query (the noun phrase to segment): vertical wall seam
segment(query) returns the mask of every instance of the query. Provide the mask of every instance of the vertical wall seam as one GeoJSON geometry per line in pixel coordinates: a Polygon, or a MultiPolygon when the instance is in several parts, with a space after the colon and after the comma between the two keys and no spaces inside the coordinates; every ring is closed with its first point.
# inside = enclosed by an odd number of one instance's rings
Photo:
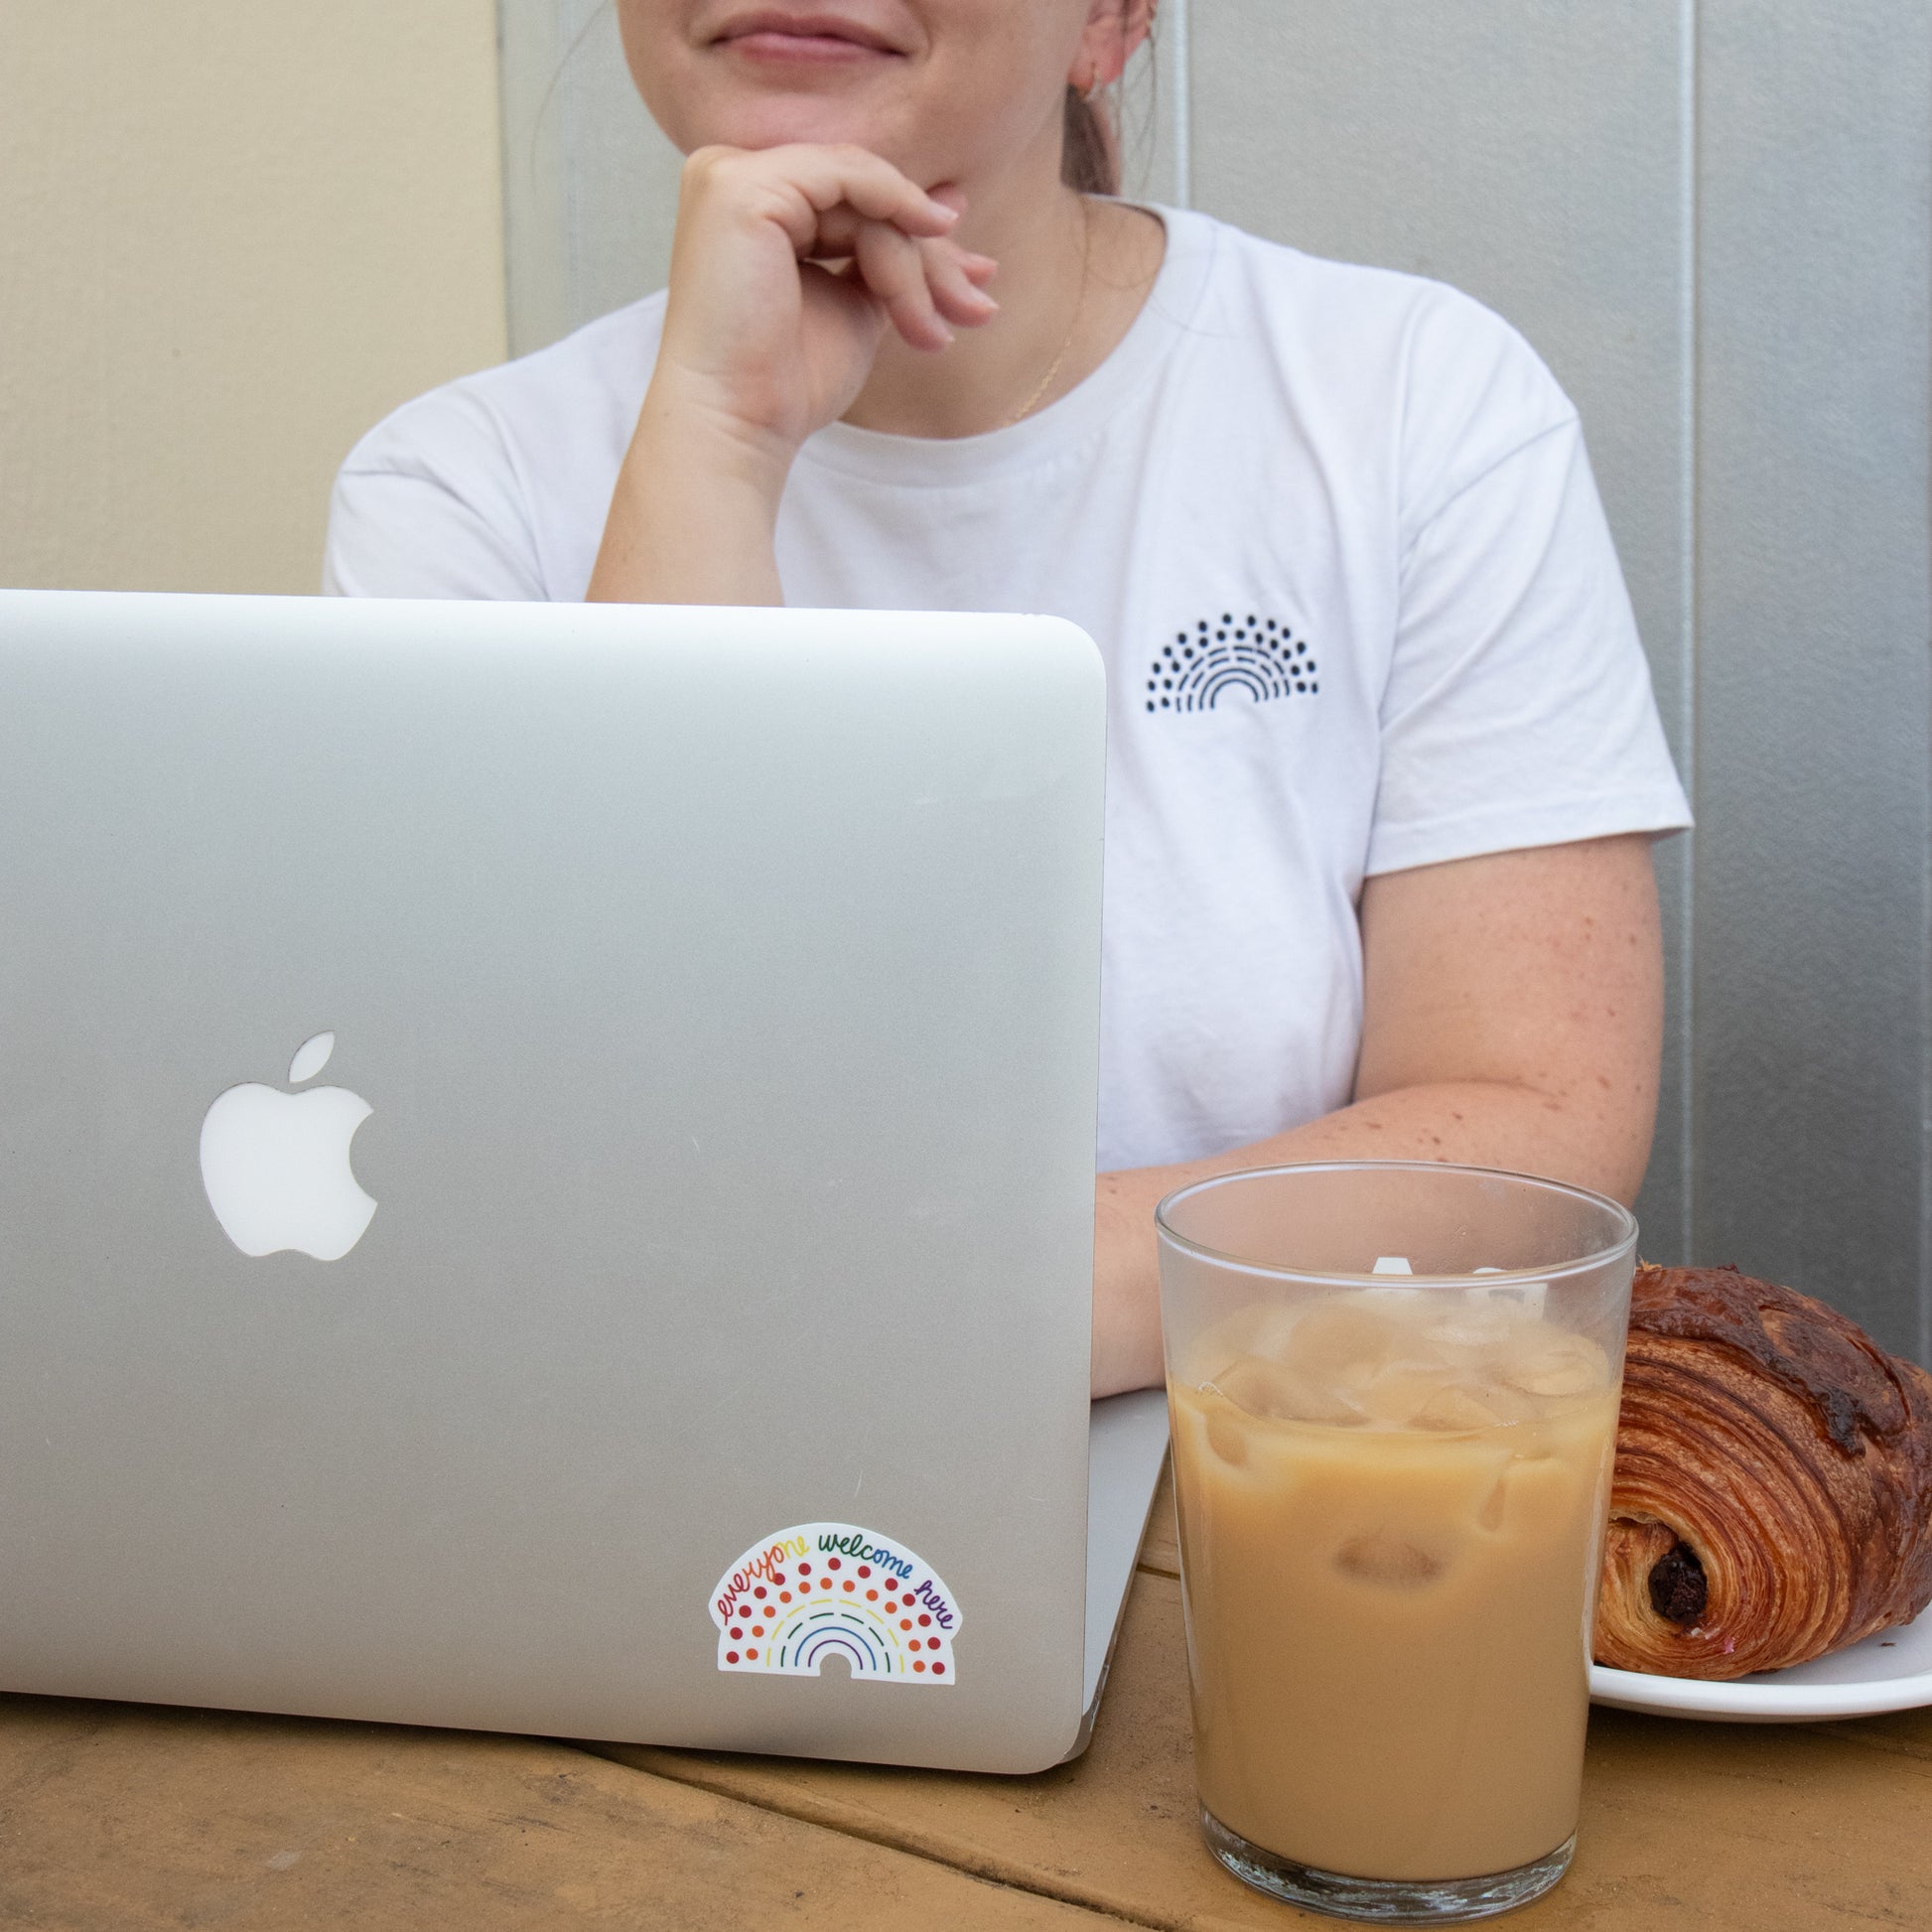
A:
{"type": "MultiPolygon", "coordinates": [[[[1677,699],[1683,724],[1683,780],[1696,816],[1700,816],[1701,728],[1699,641],[1701,428],[1701,146],[1699,117],[1701,78],[1701,24],[1699,0],[1680,0],[1680,651],[1677,699]]],[[[1698,1108],[1696,928],[1697,918],[1697,848],[1695,831],[1687,841],[1681,876],[1677,964],[1680,990],[1680,1177],[1684,1262],[1698,1258],[1698,1108]]]]}
{"type": "MultiPolygon", "coordinates": [[[[1922,799],[1921,840],[1920,1033],[1922,1056],[1918,1330],[1918,1360],[1932,1370],[1932,799],[1922,799]]],[[[1932,566],[1932,490],[1927,490],[1926,563],[1932,566]]],[[[1927,341],[1928,396],[1932,396],[1932,340],[1927,341]]],[[[1921,61],[1932,60],[1932,41],[1921,43],[1921,61]]],[[[1930,416],[1924,429],[1932,458],[1932,420],[1930,416]]],[[[1928,708],[1925,727],[1932,742],[1932,708],[1928,708]]],[[[1932,229],[1926,236],[1928,255],[1932,255],[1932,229]]],[[[1932,657],[1932,635],[1924,639],[1928,655],[1932,657]]]]}
{"type": "Polygon", "coordinates": [[[577,97],[581,84],[580,53],[597,18],[597,8],[583,9],[579,0],[579,18],[571,18],[568,0],[558,0],[558,40],[564,50],[558,84],[562,102],[564,266],[566,290],[565,334],[583,322],[584,256],[589,242],[588,223],[581,218],[580,152],[584,118],[577,97]]]}
{"type": "Polygon", "coordinates": [[[1191,134],[1191,44],[1188,0],[1169,0],[1168,12],[1173,48],[1171,63],[1172,130],[1174,161],[1173,193],[1174,207],[1184,209],[1192,207],[1191,134]]]}
{"type": "Polygon", "coordinates": [[[518,117],[513,110],[510,52],[505,11],[509,0],[497,0],[494,23],[497,77],[498,153],[500,181],[503,281],[501,290],[505,345],[509,355],[515,355],[519,322],[514,304],[516,227],[512,209],[513,131],[518,117]]]}

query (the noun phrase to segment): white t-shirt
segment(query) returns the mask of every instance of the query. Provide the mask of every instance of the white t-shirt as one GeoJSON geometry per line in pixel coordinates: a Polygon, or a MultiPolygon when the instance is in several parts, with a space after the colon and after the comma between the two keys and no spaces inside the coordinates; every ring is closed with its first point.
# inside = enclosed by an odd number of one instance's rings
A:
{"type": "MultiPolygon", "coordinates": [[[[1016,426],[956,442],[897,437],[832,424],[801,450],[780,510],[776,552],[787,601],[796,606],[1048,613],[1071,619],[1098,640],[1110,673],[1110,737],[1099,1165],[1103,1170],[1169,1163],[1254,1142],[1348,1103],[1358,1049],[1364,986],[1356,905],[1365,876],[1508,849],[1685,826],[1689,814],[1660,731],[1645,660],[1572,406],[1521,337],[1469,298],[1421,279],[1314,259],[1191,212],[1166,210],[1168,254],[1146,308],[1104,365],[1066,396],[1016,426]]],[[[661,294],[602,319],[542,352],[448,385],[397,410],[350,454],[335,489],[325,588],[359,596],[575,601],[583,596],[660,337],[661,294]]]]}

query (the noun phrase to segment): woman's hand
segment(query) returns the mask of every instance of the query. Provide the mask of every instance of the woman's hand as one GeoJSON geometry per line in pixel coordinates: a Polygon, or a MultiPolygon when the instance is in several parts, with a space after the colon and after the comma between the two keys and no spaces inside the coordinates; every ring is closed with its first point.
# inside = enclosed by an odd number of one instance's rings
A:
{"type": "Polygon", "coordinates": [[[713,146],[691,154],[683,173],[664,328],[658,360],[619,482],[589,594],[592,600],[745,604],[781,602],[770,540],[786,476],[801,443],[848,409],[864,384],[888,328],[918,349],[943,349],[954,326],[977,327],[998,311],[982,287],[996,265],[951,241],[959,207],[923,191],[884,159],[857,147],[793,145],[754,152],[713,146]]]}
{"type": "Polygon", "coordinates": [[[754,152],[717,147],[695,151],[683,170],[663,341],[653,386],[770,449],[786,463],[806,438],[847,411],[863,385],[887,328],[895,328],[913,347],[937,351],[952,340],[950,325],[976,326],[997,310],[981,287],[995,265],[948,240],[959,207],[923,192],[890,163],[860,148],[793,145],[754,152]]]}

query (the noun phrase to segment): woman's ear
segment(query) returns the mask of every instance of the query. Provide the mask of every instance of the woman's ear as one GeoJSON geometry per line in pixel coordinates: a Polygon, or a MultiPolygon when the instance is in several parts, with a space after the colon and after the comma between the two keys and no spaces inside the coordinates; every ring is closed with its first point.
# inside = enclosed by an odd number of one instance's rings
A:
{"type": "Polygon", "coordinates": [[[1119,81],[1129,61],[1152,32],[1158,0],[1090,0],[1087,22],[1067,80],[1083,96],[1119,81]]]}

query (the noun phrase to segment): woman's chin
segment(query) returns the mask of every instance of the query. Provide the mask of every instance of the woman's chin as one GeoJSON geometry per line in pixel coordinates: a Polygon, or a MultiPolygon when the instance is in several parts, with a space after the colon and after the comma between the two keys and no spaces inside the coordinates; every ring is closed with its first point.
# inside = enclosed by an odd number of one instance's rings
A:
{"type": "Polygon", "coordinates": [[[717,144],[755,150],[795,143],[818,145],[855,145],[901,165],[903,115],[868,111],[865,103],[829,98],[823,94],[775,93],[734,103],[724,112],[706,117],[708,124],[701,139],[690,146],[717,144]]]}

